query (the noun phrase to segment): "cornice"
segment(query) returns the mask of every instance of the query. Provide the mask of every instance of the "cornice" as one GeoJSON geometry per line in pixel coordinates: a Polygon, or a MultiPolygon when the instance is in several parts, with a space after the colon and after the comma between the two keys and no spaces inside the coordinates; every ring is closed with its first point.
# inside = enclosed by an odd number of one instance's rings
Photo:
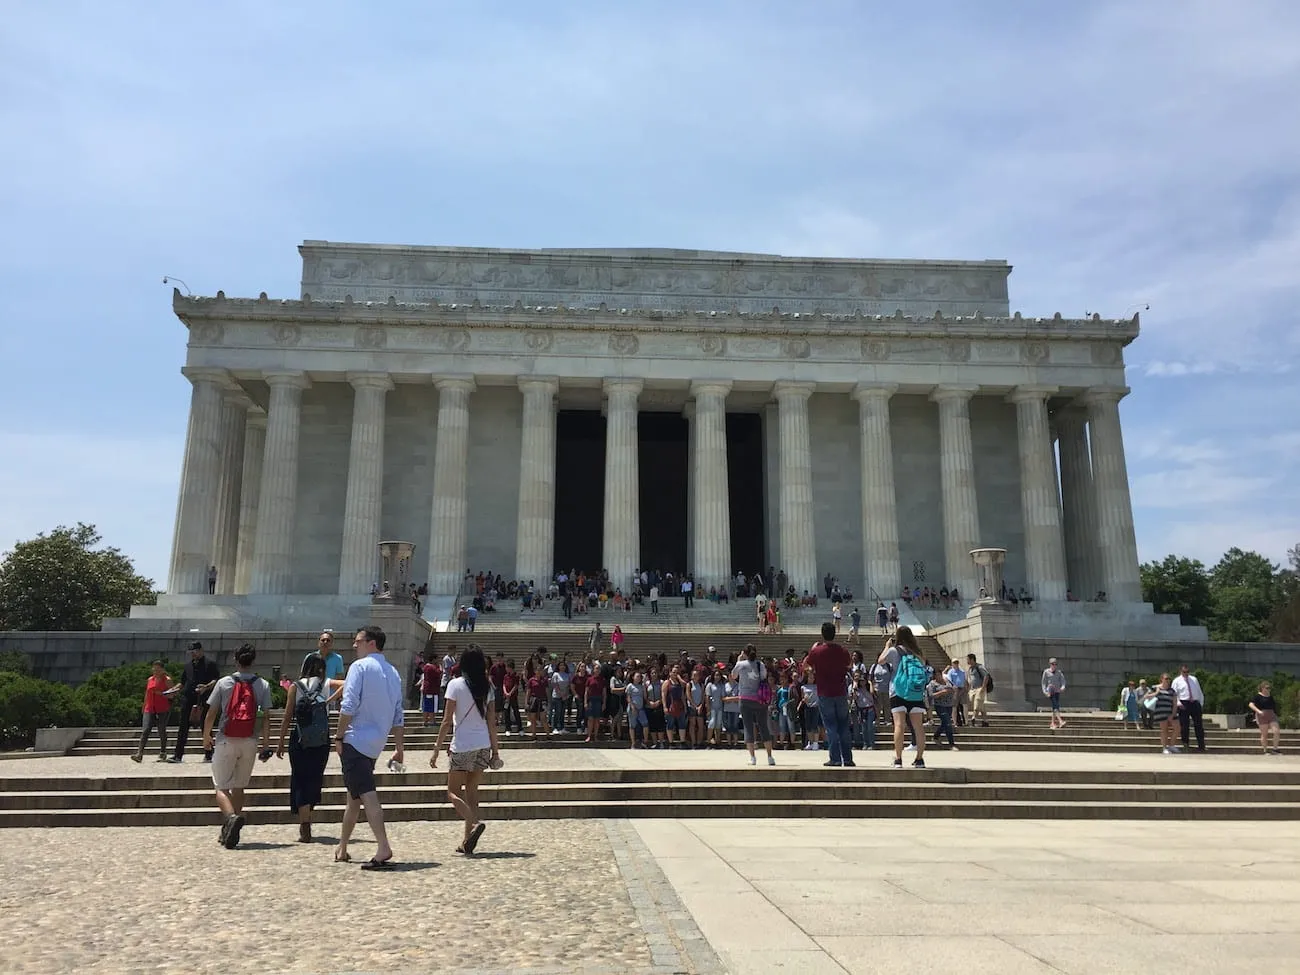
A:
{"type": "Polygon", "coordinates": [[[1008,317],[972,316],[945,316],[940,312],[924,318],[905,315],[901,310],[892,315],[834,315],[819,313],[783,312],[775,306],[769,312],[664,310],[652,308],[569,307],[563,304],[551,306],[486,306],[479,303],[400,303],[391,297],[385,302],[318,302],[306,295],[299,300],[231,298],[219,291],[215,297],[188,297],[174,290],[172,311],[188,326],[198,322],[236,325],[250,322],[291,325],[341,325],[451,326],[530,330],[589,330],[605,332],[702,332],[733,335],[845,336],[950,339],[1017,339],[1107,341],[1127,345],[1139,336],[1140,324],[1137,313],[1131,319],[1063,318],[1059,312],[1050,318],[1028,318],[1017,312],[1008,317]]]}

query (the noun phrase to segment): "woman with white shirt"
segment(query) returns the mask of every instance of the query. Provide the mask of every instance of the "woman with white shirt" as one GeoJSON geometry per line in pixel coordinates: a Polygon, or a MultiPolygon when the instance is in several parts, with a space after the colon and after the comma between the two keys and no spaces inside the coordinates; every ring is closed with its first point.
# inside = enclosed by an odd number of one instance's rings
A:
{"type": "Polygon", "coordinates": [[[501,767],[492,689],[488,677],[486,657],[477,645],[471,645],[461,654],[459,675],[447,685],[446,706],[430,764],[435,769],[448,730],[452,730],[447,779],[448,798],[464,822],[464,839],[456,852],[472,855],[485,828],[479,817],[478,789],[484,773],[490,768],[501,767]]]}

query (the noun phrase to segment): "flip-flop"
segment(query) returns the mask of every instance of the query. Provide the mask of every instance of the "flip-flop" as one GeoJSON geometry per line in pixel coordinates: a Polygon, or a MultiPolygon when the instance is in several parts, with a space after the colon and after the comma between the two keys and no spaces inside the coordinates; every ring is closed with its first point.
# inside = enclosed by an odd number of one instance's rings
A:
{"type": "Polygon", "coordinates": [[[341,856],[336,852],[334,859],[335,862],[352,862],[352,857],[347,853],[343,853],[341,856]]]}
{"type": "Polygon", "coordinates": [[[360,866],[362,870],[379,871],[387,871],[393,869],[393,863],[391,858],[382,861],[373,858],[360,866]]]}
{"type": "Polygon", "coordinates": [[[464,853],[467,855],[472,855],[480,838],[485,830],[485,824],[480,822],[473,828],[468,839],[464,844],[464,853]]]}

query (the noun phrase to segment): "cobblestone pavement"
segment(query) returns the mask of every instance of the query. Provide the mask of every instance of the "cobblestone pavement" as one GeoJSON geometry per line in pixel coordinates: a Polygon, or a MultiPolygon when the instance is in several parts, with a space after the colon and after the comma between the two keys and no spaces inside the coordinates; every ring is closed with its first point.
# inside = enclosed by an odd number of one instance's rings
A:
{"type": "Polygon", "coordinates": [[[246,826],[238,851],[218,848],[215,828],[0,830],[0,916],[5,917],[5,951],[0,971],[20,973],[227,972],[304,973],[320,972],[593,973],[717,973],[723,969],[639,837],[626,823],[555,822],[492,822],[472,860],[453,853],[462,833],[459,824],[396,823],[388,829],[401,868],[390,873],[361,872],[358,865],[374,850],[368,827],[359,826],[352,845],[353,864],[332,861],[337,825],[317,829],[328,837],[308,846],[294,842],[295,827],[246,826]]]}

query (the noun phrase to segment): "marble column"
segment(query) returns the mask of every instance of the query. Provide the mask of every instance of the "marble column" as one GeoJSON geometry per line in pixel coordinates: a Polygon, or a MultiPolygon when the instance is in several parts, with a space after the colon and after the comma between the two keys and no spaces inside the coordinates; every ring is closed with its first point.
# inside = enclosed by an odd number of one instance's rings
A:
{"type": "Polygon", "coordinates": [[[644,383],[639,379],[605,379],[603,385],[606,401],[606,443],[603,530],[603,561],[614,586],[626,589],[630,586],[633,573],[639,568],[639,475],[638,450],[638,399],[644,383]]]}
{"type": "Polygon", "coordinates": [[[939,385],[930,396],[938,404],[940,420],[940,449],[942,504],[945,547],[945,580],[939,584],[958,588],[963,604],[968,605],[978,598],[979,581],[969,552],[981,545],[969,413],[970,398],[979,390],[979,386],[939,385]]]}
{"type": "Polygon", "coordinates": [[[298,482],[298,458],[302,391],[311,384],[304,372],[285,370],[265,372],[264,377],[270,389],[267,428],[250,585],[250,593],[260,595],[282,595],[291,592],[293,565],[293,548],[298,482]]]}
{"type": "Polygon", "coordinates": [[[778,571],[783,568],[796,591],[819,591],[820,583],[817,572],[810,435],[808,416],[808,400],[817,385],[812,382],[781,381],[775,384],[773,392],[778,404],[779,441],[780,523],[781,564],[776,566],[778,571]]]}
{"type": "Polygon", "coordinates": [[[1127,387],[1090,389],[1081,399],[1088,410],[1098,547],[1102,572],[1102,588],[1112,603],[1133,603],[1141,601],[1141,587],[1131,500],[1118,406],[1119,402],[1129,391],[1127,387]]]}
{"type": "Polygon", "coordinates": [[[223,595],[233,595],[236,591],[237,557],[247,411],[252,402],[241,390],[228,390],[224,400],[221,439],[221,476],[217,502],[217,514],[213,543],[214,560],[218,570],[216,593],[223,595]]]}
{"type": "Polygon", "coordinates": [[[1058,390],[1055,386],[1023,385],[1014,389],[1007,399],[1016,405],[1017,417],[1022,513],[1025,541],[1026,586],[1033,597],[1040,602],[1059,602],[1064,600],[1067,585],[1059,498],[1056,487],[1055,466],[1047,406],[1047,399],[1058,390]]]}
{"type": "Polygon", "coordinates": [[[692,574],[696,574],[696,505],[698,476],[696,463],[697,411],[693,400],[688,399],[683,408],[683,416],[687,422],[687,563],[686,570],[692,574]]]}
{"type": "Polygon", "coordinates": [[[529,376],[516,380],[523,395],[521,457],[517,525],[515,578],[535,583],[539,592],[545,592],[549,581],[554,575],[556,444],[556,398],[559,387],[558,378],[529,376]]]}
{"type": "Polygon", "coordinates": [[[472,376],[440,376],[432,380],[439,393],[436,450],[435,454],[427,586],[432,594],[444,595],[457,594],[467,570],[468,516],[469,505],[468,492],[469,397],[476,387],[472,376]]]}
{"type": "Polygon", "coordinates": [[[250,588],[260,495],[267,424],[266,414],[259,407],[251,407],[246,414],[236,564],[234,590],[235,594],[248,594],[250,588]]]}
{"type": "Polygon", "coordinates": [[[1099,570],[1099,557],[1097,548],[1096,511],[1090,454],[1086,430],[1087,416],[1084,410],[1072,406],[1058,411],[1053,415],[1059,444],[1063,531],[1068,583],[1073,595],[1082,600],[1091,599],[1099,589],[1104,588],[1099,570]]]}
{"type": "MultiPolygon", "coordinates": [[[[887,601],[896,598],[902,583],[896,497],[893,468],[890,401],[897,388],[896,384],[878,383],[859,383],[852,393],[859,405],[861,482],[861,505],[865,585],[874,590],[880,599],[887,601]]],[[[871,594],[865,591],[864,599],[871,594]]]]}
{"type": "Polygon", "coordinates": [[[726,587],[732,573],[726,423],[726,398],[733,385],[728,381],[696,381],[689,389],[695,405],[692,463],[695,479],[693,503],[693,566],[696,589],[707,594],[709,586],[726,587]]]}
{"type": "Polygon", "coordinates": [[[212,543],[217,520],[222,458],[223,394],[232,381],[225,369],[185,367],[181,372],[192,382],[191,403],[167,592],[171,594],[207,594],[208,567],[216,561],[212,543]]]}
{"type": "Polygon", "coordinates": [[[383,491],[386,393],[393,388],[393,382],[387,373],[356,372],[346,376],[354,391],[354,401],[338,589],[340,596],[362,596],[378,581],[378,571],[383,491]]]}

